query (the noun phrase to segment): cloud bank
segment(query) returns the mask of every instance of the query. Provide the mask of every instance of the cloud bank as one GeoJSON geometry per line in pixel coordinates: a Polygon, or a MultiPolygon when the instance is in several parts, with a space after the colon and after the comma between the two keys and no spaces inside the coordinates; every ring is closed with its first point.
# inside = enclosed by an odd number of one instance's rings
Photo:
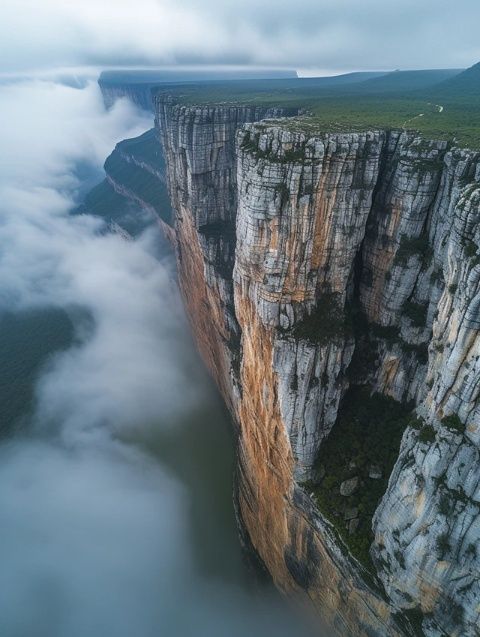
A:
{"type": "Polygon", "coordinates": [[[293,619],[269,595],[253,600],[242,584],[239,548],[234,526],[231,498],[231,445],[224,416],[191,343],[173,277],[171,260],[153,227],[133,242],[106,232],[98,218],[68,215],[81,186],[77,168],[99,174],[104,159],[116,142],[151,127],[151,121],[122,100],[106,113],[95,82],[77,89],[46,81],[33,80],[0,87],[0,120],[3,125],[0,176],[0,312],[20,313],[50,306],[68,311],[77,335],[70,348],[53,356],[37,380],[35,413],[17,434],[0,442],[0,630],[2,637],[32,636],[43,637],[156,637],[160,634],[204,637],[261,637],[273,630],[278,637],[292,635],[293,619]]]}
{"type": "Polygon", "coordinates": [[[224,63],[282,65],[290,67],[314,67],[338,72],[354,69],[437,68],[469,66],[480,59],[480,49],[477,26],[480,20],[480,4],[475,0],[462,0],[460,5],[444,0],[397,0],[393,3],[376,0],[303,0],[299,3],[270,0],[246,0],[240,5],[232,0],[184,0],[180,3],[169,0],[73,0],[67,3],[56,0],[3,0],[0,27],[0,69],[4,71],[20,70],[26,68],[86,64],[160,64],[224,63]]]}

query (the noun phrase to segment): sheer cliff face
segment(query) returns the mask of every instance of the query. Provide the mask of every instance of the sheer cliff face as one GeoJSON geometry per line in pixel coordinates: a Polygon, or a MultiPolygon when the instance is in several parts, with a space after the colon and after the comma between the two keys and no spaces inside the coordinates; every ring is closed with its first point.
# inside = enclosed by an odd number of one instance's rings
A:
{"type": "MultiPolygon", "coordinates": [[[[434,198],[425,219],[425,230],[431,245],[431,260],[423,272],[411,258],[408,268],[418,272],[412,290],[412,298],[426,308],[426,326],[412,331],[410,340],[416,337],[428,343],[428,358],[423,375],[411,382],[406,394],[416,398],[419,413],[432,425],[428,436],[411,428],[404,437],[400,455],[390,480],[388,490],[374,518],[376,540],[373,549],[374,558],[389,596],[401,607],[414,607],[421,599],[421,608],[426,617],[424,628],[428,634],[436,634],[437,625],[448,635],[477,635],[480,616],[480,459],[479,453],[480,433],[479,391],[480,387],[480,339],[479,335],[480,305],[480,259],[478,254],[480,203],[479,165],[477,156],[459,151],[446,153],[434,198]],[[454,413],[459,419],[440,420],[454,413]]],[[[406,385],[399,375],[394,375],[393,392],[406,385]]],[[[402,333],[407,334],[408,325],[402,325],[402,333]]]]}
{"type": "Polygon", "coordinates": [[[475,635],[479,593],[479,412],[480,342],[478,337],[480,261],[478,227],[480,187],[479,157],[472,153],[447,149],[444,143],[421,140],[412,133],[379,131],[312,135],[287,129],[286,122],[254,122],[274,114],[254,107],[187,107],[156,97],[157,122],[162,136],[175,219],[179,277],[199,347],[238,423],[238,494],[240,515],[254,545],[280,589],[308,596],[340,635],[409,634],[408,622],[397,625],[397,611],[414,609],[428,634],[475,635]],[[407,430],[395,469],[374,520],[373,559],[389,601],[366,584],[361,567],[342,552],[331,529],[297,483],[309,478],[319,446],[335,424],[339,404],[350,382],[364,382],[399,400],[414,400],[424,420],[407,430]],[[440,420],[453,413],[464,425],[453,429],[440,420]],[[361,359],[368,352],[368,365],[352,364],[352,356],[361,359]],[[454,603],[458,609],[453,619],[447,609],[454,603]]]}

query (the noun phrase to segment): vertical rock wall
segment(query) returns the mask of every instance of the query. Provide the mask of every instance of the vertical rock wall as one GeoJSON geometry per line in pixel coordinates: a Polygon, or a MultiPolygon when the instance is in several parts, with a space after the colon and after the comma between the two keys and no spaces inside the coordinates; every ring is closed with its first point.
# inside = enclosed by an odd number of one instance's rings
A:
{"type": "Polygon", "coordinates": [[[398,627],[396,612],[411,609],[428,634],[471,634],[478,615],[478,480],[480,344],[478,338],[480,256],[478,252],[479,180],[478,155],[447,148],[444,142],[426,142],[413,133],[378,131],[313,135],[292,130],[285,121],[252,123],[279,113],[247,106],[187,106],[160,95],[156,97],[157,125],[161,131],[173,207],[180,283],[199,347],[238,424],[239,512],[253,544],[279,588],[308,598],[340,635],[394,635],[411,633],[408,620],[398,627]],[[415,400],[426,424],[405,433],[400,456],[374,521],[376,540],[372,551],[378,574],[387,590],[388,603],[377,588],[367,585],[361,566],[342,552],[341,543],[297,483],[309,477],[320,443],[335,424],[339,403],[350,382],[352,356],[366,346],[373,355],[372,363],[353,381],[371,383],[375,389],[401,400],[415,400]],[[457,493],[454,520],[447,520],[438,488],[439,480],[448,494],[457,493]],[[449,561],[431,554],[444,534],[449,534],[449,561]],[[452,431],[439,421],[452,414],[467,426],[465,431],[452,431]],[[450,599],[458,606],[455,628],[446,611],[450,599]],[[360,333],[350,316],[365,315],[367,327],[360,333]]]}

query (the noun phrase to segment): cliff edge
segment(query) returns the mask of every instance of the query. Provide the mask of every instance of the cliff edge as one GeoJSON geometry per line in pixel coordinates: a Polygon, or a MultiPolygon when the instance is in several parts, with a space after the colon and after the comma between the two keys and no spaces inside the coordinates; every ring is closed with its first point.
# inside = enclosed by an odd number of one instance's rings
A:
{"type": "Polygon", "coordinates": [[[303,118],[284,118],[294,113],[248,105],[187,105],[161,93],[155,96],[156,124],[162,139],[173,211],[179,280],[199,348],[238,425],[238,496],[240,517],[254,547],[280,589],[311,602],[339,635],[478,635],[480,588],[480,400],[480,249],[480,154],[423,138],[411,130],[380,130],[351,133],[311,131],[303,118]],[[362,473],[359,453],[340,476],[328,476],[319,458],[328,441],[338,438],[350,391],[360,386],[405,408],[401,444],[393,453],[392,468],[382,457],[381,442],[392,438],[387,421],[377,429],[379,445],[357,426],[354,446],[378,447],[377,462],[362,473]],[[356,494],[369,492],[380,475],[385,479],[370,514],[355,500],[356,494]],[[362,526],[368,526],[368,560],[355,553],[354,539],[362,526]],[[326,484],[342,503],[341,512],[323,505],[326,484]]]}

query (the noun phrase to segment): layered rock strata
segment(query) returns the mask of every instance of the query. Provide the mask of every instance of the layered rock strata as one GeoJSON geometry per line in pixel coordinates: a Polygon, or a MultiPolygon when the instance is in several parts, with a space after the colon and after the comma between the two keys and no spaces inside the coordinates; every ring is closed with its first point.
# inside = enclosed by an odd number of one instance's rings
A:
{"type": "Polygon", "coordinates": [[[281,113],[253,107],[224,105],[186,106],[158,94],[155,107],[167,165],[168,183],[175,215],[175,231],[179,279],[199,347],[238,424],[238,498],[240,515],[254,547],[281,589],[311,600],[339,635],[400,635],[422,630],[429,634],[477,635],[479,563],[479,412],[480,344],[478,338],[480,261],[478,227],[480,187],[480,158],[474,153],[448,148],[444,142],[425,141],[413,132],[380,130],[361,133],[308,133],[300,131],[301,121],[258,121],[281,113]],[[404,434],[400,455],[374,521],[375,541],[371,551],[386,597],[379,582],[366,583],[367,574],[348,552],[299,484],[310,477],[319,447],[334,425],[341,399],[351,383],[369,383],[375,390],[416,405],[422,418],[404,434]],[[447,610],[453,603],[458,610],[452,619],[447,610]]]}

